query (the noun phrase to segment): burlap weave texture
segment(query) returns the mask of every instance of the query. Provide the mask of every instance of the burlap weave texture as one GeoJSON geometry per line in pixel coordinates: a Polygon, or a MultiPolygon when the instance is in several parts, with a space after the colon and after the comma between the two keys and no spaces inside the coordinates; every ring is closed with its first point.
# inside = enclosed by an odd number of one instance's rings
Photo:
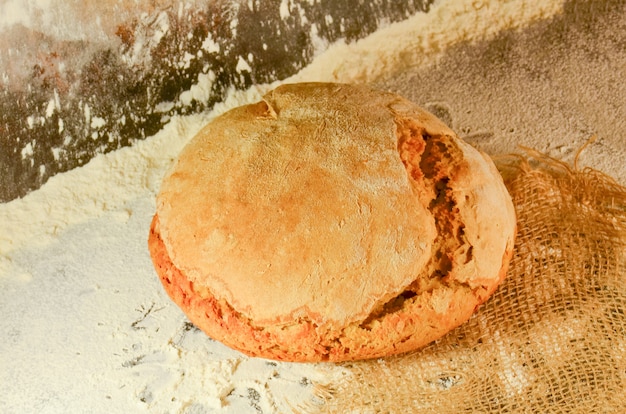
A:
{"type": "Polygon", "coordinates": [[[391,358],[344,364],[349,375],[326,391],[324,411],[335,413],[573,413],[626,413],[626,189],[602,173],[590,169],[580,170],[530,151],[526,157],[511,156],[497,162],[516,207],[518,222],[516,250],[507,278],[497,291],[469,321],[440,340],[417,352],[391,358]]]}

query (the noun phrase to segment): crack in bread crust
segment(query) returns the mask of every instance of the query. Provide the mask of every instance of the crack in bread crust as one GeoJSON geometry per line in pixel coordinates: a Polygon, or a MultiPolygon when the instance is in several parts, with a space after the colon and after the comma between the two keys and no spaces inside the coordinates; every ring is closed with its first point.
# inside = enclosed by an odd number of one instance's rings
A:
{"type": "Polygon", "coordinates": [[[465,166],[455,161],[463,159],[461,151],[454,145],[453,139],[444,135],[428,135],[422,127],[410,119],[397,119],[398,153],[418,194],[418,198],[436,220],[437,235],[432,247],[431,259],[424,270],[417,276],[414,282],[398,295],[376,308],[359,326],[369,330],[372,322],[411,306],[422,293],[444,288],[468,289],[475,291],[466,284],[455,280],[454,275],[457,268],[471,261],[473,247],[464,236],[465,228],[452,189],[454,170],[465,166]]]}

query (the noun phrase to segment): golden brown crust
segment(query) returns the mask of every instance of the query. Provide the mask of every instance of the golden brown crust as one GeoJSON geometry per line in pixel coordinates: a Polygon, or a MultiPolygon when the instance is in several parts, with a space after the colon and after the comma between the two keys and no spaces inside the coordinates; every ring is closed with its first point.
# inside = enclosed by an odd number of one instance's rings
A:
{"type": "Polygon", "coordinates": [[[398,97],[384,95],[384,100],[366,90],[349,88],[344,85],[300,85],[296,88],[282,88],[270,93],[259,103],[237,108],[210,123],[180,154],[176,165],[164,182],[157,200],[157,209],[162,225],[162,236],[174,263],[195,283],[202,284],[243,313],[260,323],[287,322],[304,315],[321,325],[326,324],[338,328],[367,316],[376,303],[402,291],[428,261],[430,246],[435,236],[434,219],[417,199],[403,166],[397,155],[394,120],[385,106],[398,97]]]}
{"type": "MultiPolygon", "coordinates": [[[[471,289],[443,286],[423,294],[419,298],[397,310],[360,324],[352,324],[338,331],[330,331],[316,325],[305,318],[296,321],[291,325],[267,326],[257,326],[237,312],[226,301],[219,301],[205,289],[198,289],[171,262],[160,235],[158,214],[152,220],[148,244],[157,273],[169,297],[181,307],[192,323],[212,338],[248,355],[291,362],[343,361],[381,357],[415,350],[439,338],[468,319],[478,306],[492,294],[497,284],[477,295],[471,289]]],[[[507,251],[502,259],[503,265],[498,275],[498,282],[504,278],[513,249],[507,251]]]]}
{"type": "Polygon", "coordinates": [[[164,180],[150,237],[150,247],[154,263],[168,293],[198,327],[214,338],[251,355],[291,361],[337,361],[377,357],[408,351],[423,346],[464,322],[493,291],[504,276],[513,248],[515,218],[512,203],[495,167],[488,158],[457,138],[452,131],[431,115],[402,97],[355,86],[331,84],[298,84],[279,87],[258,103],[238,108],[214,120],[185,148],[164,180]]]}

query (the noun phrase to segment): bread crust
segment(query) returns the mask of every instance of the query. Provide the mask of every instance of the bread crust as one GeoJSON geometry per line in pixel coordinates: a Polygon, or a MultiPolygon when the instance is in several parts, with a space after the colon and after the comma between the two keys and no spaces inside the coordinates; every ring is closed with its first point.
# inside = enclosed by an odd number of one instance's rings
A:
{"type": "Polygon", "coordinates": [[[515,218],[512,202],[492,161],[462,141],[435,117],[402,97],[358,86],[316,83],[284,85],[269,93],[260,103],[240,107],[212,121],[183,151],[164,179],[149,237],[149,246],[155,267],[168,294],[199,328],[215,339],[249,355],[288,361],[341,361],[379,357],[410,351],[428,344],[462,323],[491,295],[505,275],[514,248],[515,218]]]}
{"type": "MultiPolygon", "coordinates": [[[[158,275],[168,295],[183,311],[193,324],[212,338],[247,355],[283,361],[300,362],[319,362],[323,361],[338,362],[383,357],[415,350],[439,338],[469,319],[478,306],[492,294],[497,284],[478,293],[466,287],[441,286],[424,293],[416,300],[397,310],[359,324],[355,323],[335,331],[324,329],[306,318],[295,320],[289,325],[259,326],[232,308],[227,302],[218,300],[206,289],[198,289],[171,261],[160,236],[158,215],[154,215],[151,226],[149,240],[150,251],[158,275]]],[[[503,266],[498,275],[498,283],[504,279],[512,253],[510,249],[503,258],[503,266]]]]}

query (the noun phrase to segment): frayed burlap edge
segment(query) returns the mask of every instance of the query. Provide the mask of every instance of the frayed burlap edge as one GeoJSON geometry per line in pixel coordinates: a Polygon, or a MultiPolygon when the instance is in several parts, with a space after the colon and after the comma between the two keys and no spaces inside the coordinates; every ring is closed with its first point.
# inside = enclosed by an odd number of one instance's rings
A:
{"type": "Polygon", "coordinates": [[[343,380],[319,388],[319,399],[323,401],[314,411],[333,413],[500,413],[518,412],[539,413],[597,413],[622,412],[626,406],[626,239],[626,189],[611,178],[595,170],[578,168],[527,149],[525,154],[497,158],[496,162],[515,204],[518,217],[516,250],[507,278],[495,293],[468,322],[429,346],[413,353],[390,358],[341,364],[347,373],[343,380]]]}

